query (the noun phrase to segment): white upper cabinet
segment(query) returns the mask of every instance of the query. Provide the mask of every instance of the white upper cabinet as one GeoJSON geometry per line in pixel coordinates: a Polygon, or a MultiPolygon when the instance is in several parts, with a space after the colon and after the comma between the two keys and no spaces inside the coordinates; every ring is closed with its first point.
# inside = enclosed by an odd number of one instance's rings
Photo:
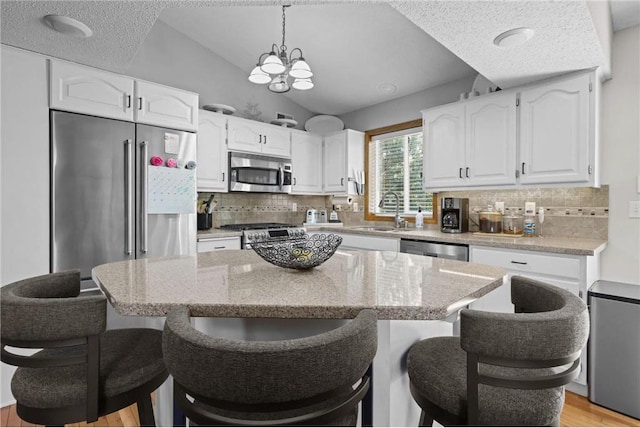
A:
{"type": "Polygon", "coordinates": [[[598,145],[596,117],[598,97],[594,70],[572,74],[519,88],[514,88],[460,102],[423,110],[424,160],[424,188],[430,191],[441,189],[460,189],[476,187],[559,186],[568,184],[599,186],[598,163],[598,145]]]}
{"type": "Polygon", "coordinates": [[[488,95],[485,100],[479,99],[465,103],[466,161],[464,175],[471,185],[477,186],[505,184],[516,184],[515,168],[516,160],[516,120],[517,110],[515,93],[488,95]]]}
{"type": "Polygon", "coordinates": [[[198,108],[199,98],[198,94],[148,82],[133,79],[133,78],[71,63],[64,61],[50,60],[50,108],[60,110],[80,113],[190,131],[196,131],[198,123],[198,108]]]}
{"type": "Polygon", "coordinates": [[[228,192],[228,165],[226,141],[227,132],[226,128],[227,118],[221,114],[203,110],[199,111],[199,125],[197,137],[197,188],[199,191],[220,192],[228,192]]]}
{"type": "Polygon", "coordinates": [[[340,194],[355,194],[355,187],[349,184],[349,175],[353,170],[360,171],[364,171],[364,133],[353,130],[345,130],[330,134],[324,136],[323,149],[324,172],[323,189],[325,193],[340,194]]]}
{"type": "Polygon", "coordinates": [[[322,182],[322,172],[323,140],[322,136],[311,134],[306,132],[292,130],[291,135],[292,145],[291,154],[292,172],[293,176],[292,191],[293,194],[323,194],[322,182]]]}
{"type": "Polygon", "coordinates": [[[464,186],[465,147],[464,140],[465,136],[464,129],[464,104],[455,103],[423,111],[423,154],[424,158],[423,167],[424,186],[426,189],[464,186]]]}
{"type": "Polygon", "coordinates": [[[515,170],[516,158],[516,93],[494,94],[465,103],[455,103],[423,111],[424,177],[424,189],[455,188],[473,186],[516,184],[515,170]]]}
{"type": "Polygon", "coordinates": [[[591,102],[592,74],[583,74],[569,78],[556,81],[521,91],[520,99],[520,175],[520,182],[524,184],[536,184],[566,182],[590,182],[592,173],[595,140],[591,102]]]}
{"type": "Polygon", "coordinates": [[[50,108],[55,109],[130,121],[134,120],[134,79],[124,76],[66,62],[50,60],[50,108]]]}
{"type": "Polygon", "coordinates": [[[228,149],[234,151],[239,151],[257,153],[287,158],[291,158],[291,131],[287,128],[263,123],[240,118],[229,118],[228,149]]]}
{"type": "Polygon", "coordinates": [[[144,81],[135,81],[136,95],[135,122],[190,131],[196,131],[198,128],[198,104],[199,98],[198,94],[169,87],[144,81]]]}

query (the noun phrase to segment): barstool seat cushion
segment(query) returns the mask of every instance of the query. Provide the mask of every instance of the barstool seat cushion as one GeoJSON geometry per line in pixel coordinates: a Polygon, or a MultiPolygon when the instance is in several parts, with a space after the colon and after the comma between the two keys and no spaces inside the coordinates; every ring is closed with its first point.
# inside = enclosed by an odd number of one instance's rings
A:
{"type": "MultiPolygon", "coordinates": [[[[107,331],[100,335],[101,346],[99,378],[100,387],[99,392],[100,399],[112,397],[145,384],[166,370],[162,356],[162,331],[149,329],[121,329],[107,331]]],[[[12,392],[18,402],[29,407],[44,408],[59,407],[76,404],[87,399],[87,383],[85,366],[64,366],[66,367],[32,368],[21,367],[16,370],[11,382],[12,392]]],[[[39,355],[79,354],[83,353],[84,345],[62,350],[50,349],[38,352],[39,355]]]]}
{"type": "MultiPolygon", "coordinates": [[[[467,407],[467,383],[466,372],[467,354],[460,346],[460,337],[436,337],[419,342],[412,347],[408,355],[408,373],[414,386],[430,401],[441,408],[455,415],[466,417],[467,407]]],[[[564,402],[563,387],[533,390],[499,388],[481,384],[479,384],[479,425],[504,426],[545,426],[554,422],[544,418],[561,412],[564,402]]],[[[531,373],[549,375],[555,373],[553,369],[512,369],[484,364],[480,364],[480,374],[502,374],[521,377],[531,373]]]]}

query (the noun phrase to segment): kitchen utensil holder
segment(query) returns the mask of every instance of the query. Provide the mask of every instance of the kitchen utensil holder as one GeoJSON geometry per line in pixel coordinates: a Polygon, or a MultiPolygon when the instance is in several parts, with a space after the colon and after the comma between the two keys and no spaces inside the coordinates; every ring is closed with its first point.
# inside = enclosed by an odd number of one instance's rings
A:
{"type": "Polygon", "coordinates": [[[198,213],[197,216],[197,230],[208,230],[212,228],[212,214],[210,213],[198,213]]]}

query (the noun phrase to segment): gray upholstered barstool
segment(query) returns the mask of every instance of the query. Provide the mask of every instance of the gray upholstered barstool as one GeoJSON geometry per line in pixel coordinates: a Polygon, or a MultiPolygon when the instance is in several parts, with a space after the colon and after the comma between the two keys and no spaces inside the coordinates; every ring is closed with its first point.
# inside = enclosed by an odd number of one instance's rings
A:
{"type": "Polygon", "coordinates": [[[8,364],[19,366],[11,380],[11,389],[16,401],[17,414],[22,419],[31,423],[55,426],[82,421],[92,422],[101,417],[137,402],[141,426],[155,425],[150,394],[161,385],[169,375],[162,358],[162,331],[149,329],[127,329],[106,331],[106,298],[98,291],[80,293],[80,272],[76,270],[30,278],[4,286],[1,290],[1,323],[2,361],[8,364]],[[30,356],[21,356],[10,351],[7,347],[43,349],[30,356]]]}
{"type": "Polygon", "coordinates": [[[211,337],[193,328],[190,323],[190,311],[186,307],[172,311],[167,317],[163,339],[163,347],[166,364],[174,380],[174,398],[191,422],[208,425],[316,425],[355,426],[358,406],[370,386],[365,374],[374,357],[377,347],[377,317],[373,310],[364,310],[354,319],[339,328],[313,336],[296,339],[272,341],[252,341],[234,340],[211,337]]]}
{"type": "Polygon", "coordinates": [[[461,337],[437,337],[419,342],[410,349],[407,362],[412,396],[422,409],[420,426],[431,425],[434,419],[444,425],[541,426],[557,426],[564,402],[564,386],[578,376],[581,351],[587,341],[589,329],[589,318],[586,305],[580,298],[564,290],[535,280],[514,276],[511,280],[512,301],[516,309],[516,314],[496,313],[467,310],[461,311],[461,337]]]}

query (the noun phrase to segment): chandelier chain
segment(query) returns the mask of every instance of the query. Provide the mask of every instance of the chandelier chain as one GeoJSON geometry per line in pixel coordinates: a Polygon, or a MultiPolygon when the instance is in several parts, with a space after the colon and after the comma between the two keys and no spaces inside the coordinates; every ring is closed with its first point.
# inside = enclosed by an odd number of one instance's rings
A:
{"type": "Polygon", "coordinates": [[[282,8],[282,41],[281,50],[282,52],[286,52],[287,48],[285,42],[285,28],[286,24],[285,9],[288,6],[283,5],[282,8]]]}

